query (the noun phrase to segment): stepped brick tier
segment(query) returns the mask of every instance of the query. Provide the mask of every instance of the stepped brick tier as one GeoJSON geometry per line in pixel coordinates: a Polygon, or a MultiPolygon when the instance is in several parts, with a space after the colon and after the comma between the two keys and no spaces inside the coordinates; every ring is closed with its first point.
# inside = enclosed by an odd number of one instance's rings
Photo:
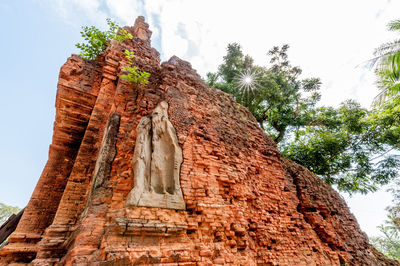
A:
{"type": "Polygon", "coordinates": [[[106,50],[95,60],[85,60],[73,54],[61,68],[59,77],[53,138],[47,163],[22,217],[8,244],[0,250],[0,264],[65,265],[135,265],[143,264],[186,265],[400,265],[384,257],[371,246],[339,194],[304,168],[281,157],[274,142],[260,129],[254,117],[228,94],[207,86],[189,64],[175,57],[160,65],[159,53],[149,45],[151,33],[143,17],[139,17],[133,27],[124,27],[135,37],[122,43],[112,41],[106,50]],[[125,48],[135,52],[134,64],[141,70],[151,73],[148,84],[135,86],[119,78],[123,68],[128,62],[124,53],[125,48]]]}

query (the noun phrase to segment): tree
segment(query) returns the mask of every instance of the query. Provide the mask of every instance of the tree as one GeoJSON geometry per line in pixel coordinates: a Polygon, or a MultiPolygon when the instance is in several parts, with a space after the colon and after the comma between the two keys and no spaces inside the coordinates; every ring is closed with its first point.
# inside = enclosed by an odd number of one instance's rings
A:
{"type": "Polygon", "coordinates": [[[311,121],[311,115],[320,97],[319,91],[321,83],[319,79],[315,78],[300,80],[297,77],[302,73],[300,68],[291,66],[288,60],[287,51],[290,46],[275,47],[268,53],[271,57],[272,68],[267,68],[253,65],[253,59],[249,56],[244,56],[239,44],[229,44],[227,49],[228,53],[224,58],[224,63],[220,65],[219,69],[217,73],[207,73],[208,84],[233,95],[238,102],[248,108],[250,112],[254,115],[262,128],[278,143],[283,140],[290,128],[305,125],[311,121]]]}
{"type": "Polygon", "coordinates": [[[370,240],[371,242],[377,249],[388,257],[392,259],[400,260],[400,241],[399,232],[397,228],[393,225],[392,221],[389,216],[389,219],[384,224],[379,226],[380,231],[382,234],[382,236],[375,237],[371,237],[370,240]]]}
{"type": "Polygon", "coordinates": [[[17,214],[21,209],[17,207],[14,207],[6,205],[2,203],[0,203],[0,226],[5,222],[6,222],[9,217],[13,214],[17,214]]]}
{"type": "MultiPolygon", "coordinates": [[[[377,84],[381,91],[375,99],[375,104],[379,106],[388,100],[399,95],[400,93],[400,40],[395,40],[395,41],[386,43],[380,46],[375,52],[375,58],[371,60],[373,64],[376,64],[376,68],[375,72],[378,79],[377,84]]],[[[393,31],[400,32],[400,20],[394,20],[388,24],[388,30],[393,31]]]]}
{"type": "Polygon", "coordinates": [[[378,227],[383,235],[376,237],[371,237],[370,240],[371,242],[376,248],[387,256],[394,259],[400,260],[400,181],[398,178],[392,185],[389,191],[391,191],[393,196],[393,203],[394,205],[387,207],[388,214],[388,218],[383,224],[378,227]]]}
{"type": "Polygon", "coordinates": [[[238,102],[248,108],[268,135],[277,143],[282,155],[303,165],[325,180],[329,184],[336,184],[340,190],[350,192],[360,192],[364,193],[376,190],[379,185],[386,184],[396,176],[400,162],[397,157],[387,152],[392,149],[396,149],[396,139],[399,139],[400,132],[394,128],[388,116],[380,111],[370,111],[363,108],[354,101],[347,101],[338,108],[328,107],[316,107],[320,97],[319,91],[321,83],[318,78],[300,79],[301,69],[290,64],[287,54],[288,46],[274,47],[269,52],[271,67],[263,67],[254,65],[251,57],[242,53],[240,45],[236,44],[230,44],[227,49],[227,53],[217,72],[207,74],[207,84],[233,95],[238,102]]]}
{"type": "MultiPolygon", "coordinates": [[[[2,203],[0,203],[0,227],[5,223],[12,214],[17,214],[21,209],[17,207],[14,207],[6,205],[2,203]]],[[[0,247],[8,240],[4,240],[4,243],[0,242],[0,247]]]]}
{"type": "Polygon", "coordinates": [[[326,107],[318,108],[312,122],[306,126],[296,129],[293,140],[280,147],[283,155],[301,164],[323,178],[328,184],[336,184],[339,190],[350,192],[357,191],[364,193],[376,190],[378,186],[387,184],[397,176],[400,161],[397,155],[389,152],[397,147],[397,141],[400,135],[399,127],[393,127],[393,118],[385,117],[383,113],[378,111],[368,111],[353,101],[347,101],[338,108],[326,107]]]}

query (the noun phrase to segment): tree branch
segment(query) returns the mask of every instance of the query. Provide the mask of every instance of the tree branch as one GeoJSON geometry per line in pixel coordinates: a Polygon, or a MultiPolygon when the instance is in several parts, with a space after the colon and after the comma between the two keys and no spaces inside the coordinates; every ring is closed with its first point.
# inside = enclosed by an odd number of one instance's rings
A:
{"type": "MultiPolygon", "coordinates": [[[[349,147],[331,156],[327,159],[327,162],[333,159],[339,155],[345,152],[346,151],[348,151],[351,147],[350,145],[349,147]]],[[[363,142],[366,139],[374,132],[371,132],[369,133],[364,136],[355,144],[356,146],[363,142]]],[[[346,144],[346,145],[351,144],[351,140],[348,139],[347,143],[346,144]]]]}

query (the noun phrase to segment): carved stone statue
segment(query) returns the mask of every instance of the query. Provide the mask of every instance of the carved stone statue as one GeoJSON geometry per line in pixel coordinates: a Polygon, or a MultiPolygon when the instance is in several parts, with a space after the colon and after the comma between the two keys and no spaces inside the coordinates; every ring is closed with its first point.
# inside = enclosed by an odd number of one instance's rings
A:
{"type": "Polygon", "coordinates": [[[177,209],[185,209],[185,204],[179,181],[180,167],[183,160],[182,155],[182,151],[179,145],[175,130],[168,118],[168,105],[164,100],[155,108],[149,117],[142,117],[138,125],[136,142],[132,164],[134,171],[134,187],[127,197],[126,206],[142,206],[166,208],[177,209]]]}

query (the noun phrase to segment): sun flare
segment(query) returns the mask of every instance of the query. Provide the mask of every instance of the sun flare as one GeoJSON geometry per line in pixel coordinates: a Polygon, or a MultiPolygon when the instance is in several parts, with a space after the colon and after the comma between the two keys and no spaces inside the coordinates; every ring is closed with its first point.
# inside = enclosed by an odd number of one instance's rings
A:
{"type": "Polygon", "coordinates": [[[235,82],[238,88],[244,92],[250,91],[254,91],[257,86],[257,82],[256,73],[255,71],[247,70],[240,73],[235,80],[235,82]]]}

